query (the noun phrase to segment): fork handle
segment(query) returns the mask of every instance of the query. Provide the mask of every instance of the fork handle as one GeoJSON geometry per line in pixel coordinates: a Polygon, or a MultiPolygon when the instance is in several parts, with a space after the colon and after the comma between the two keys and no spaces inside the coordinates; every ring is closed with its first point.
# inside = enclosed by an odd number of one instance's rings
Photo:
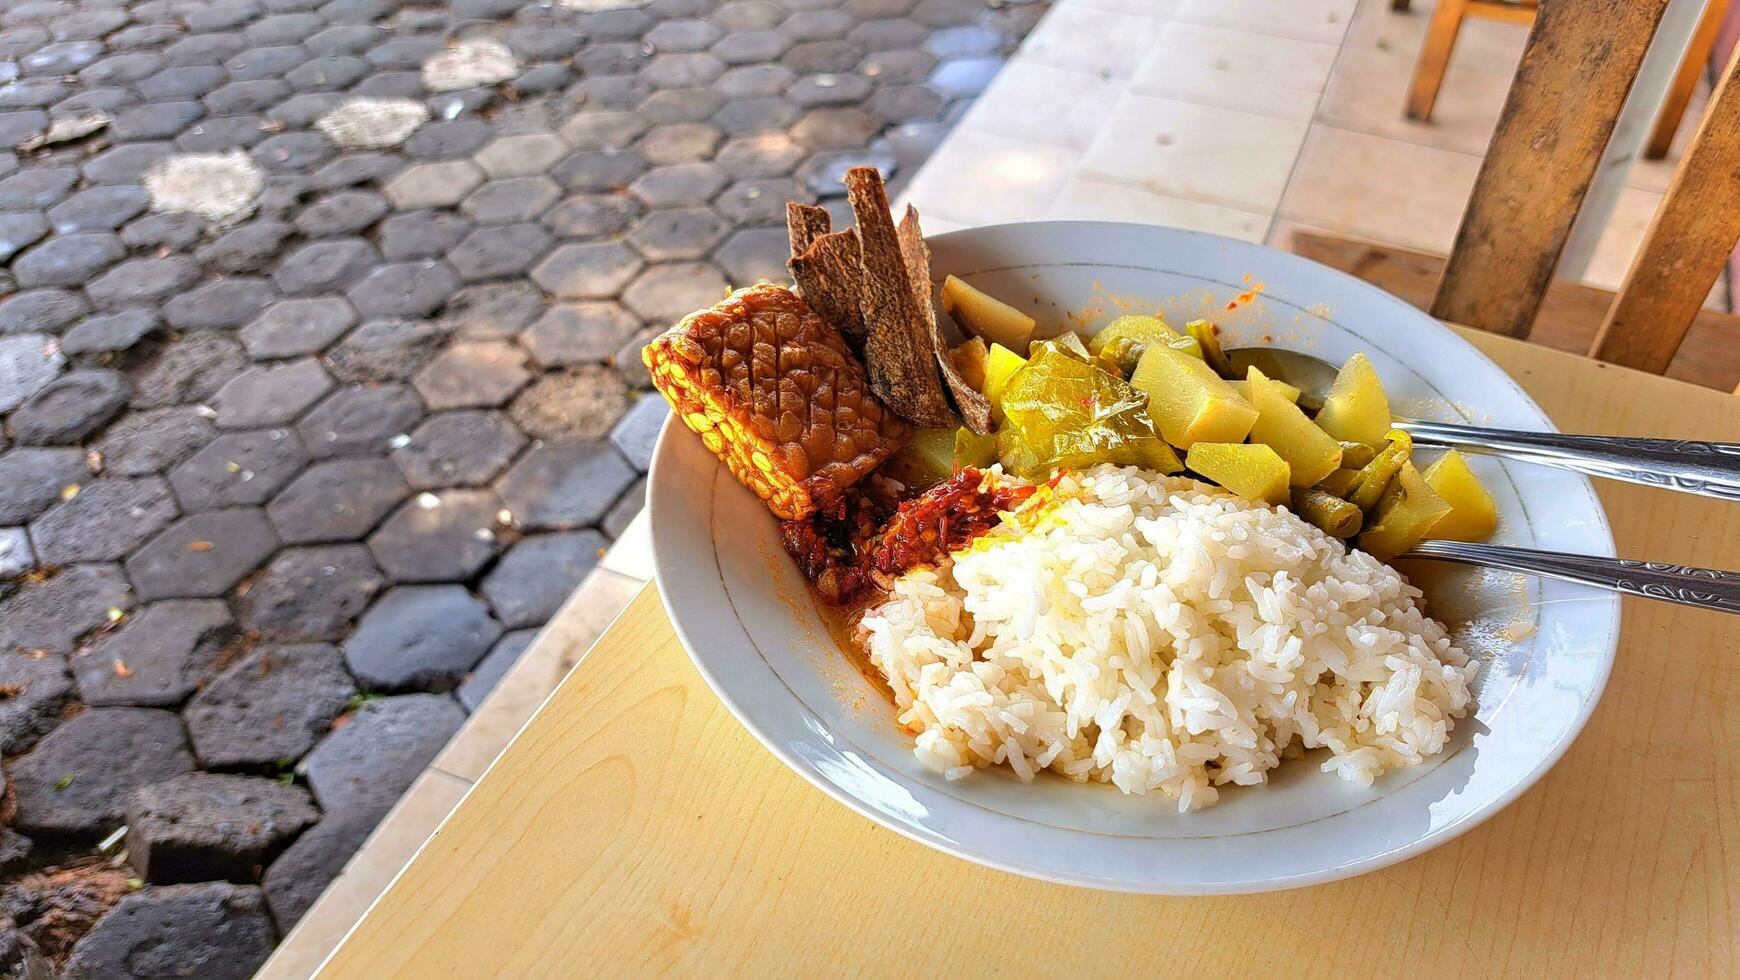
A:
{"type": "Polygon", "coordinates": [[[1569,469],[1591,475],[1733,501],[1740,501],[1740,444],[1697,441],[1544,433],[1475,427],[1416,420],[1400,420],[1394,424],[1423,445],[1442,446],[1474,453],[1501,456],[1569,469]]]}
{"type": "Polygon", "coordinates": [[[1462,542],[1426,540],[1401,557],[1433,559],[1505,569],[1570,581],[1613,591],[1740,615],[1740,574],[1704,568],[1462,542]]]}

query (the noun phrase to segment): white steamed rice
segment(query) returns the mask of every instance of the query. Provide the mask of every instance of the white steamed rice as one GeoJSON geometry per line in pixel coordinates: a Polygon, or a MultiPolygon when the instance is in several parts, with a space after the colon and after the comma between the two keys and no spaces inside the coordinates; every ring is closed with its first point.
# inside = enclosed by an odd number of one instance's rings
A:
{"type": "Polygon", "coordinates": [[[925,766],[957,779],[987,765],[1006,765],[1026,781],[1045,768],[1077,781],[1111,782],[1126,793],[1164,792],[1186,810],[1212,803],[1221,785],[1259,785],[1282,758],[1322,745],[1331,751],[1321,768],[1365,785],[1387,769],[1416,765],[1443,748],[1454,721],[1468,712],[1473,666],[1419,603],[1421,594],[1386,564],[1343,544],[1285,510],[1251,504],[1205,484],[1113,465],[1063,478],[1042,517],[1026,532],[1007,523],[938,567],[920,567],[898,578],[889,597],[866,611],[860,627],[871,661],[892,686],[902,724],[916,733],[915,755],[925,766]]]}

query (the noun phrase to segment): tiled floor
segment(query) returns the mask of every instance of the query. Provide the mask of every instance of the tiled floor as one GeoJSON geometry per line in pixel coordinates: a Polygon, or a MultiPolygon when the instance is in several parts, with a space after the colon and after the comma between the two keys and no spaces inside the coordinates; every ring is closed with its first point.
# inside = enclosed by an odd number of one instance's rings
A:
{"type": "MultiPolygon", "coordinates": [[[[1377,0],[1060,0],[905,192],[935,230],[1035,217],[1127,220],[1187,227],[1285,247],[1290,230],[1301,227],[1436,253],[1447,253],[1527,36],[1523,26],[1471,19],[1464,26],[1431,124],[1407,121],[1401,108],[1432,7],[1426,1],[1401,14],[1377,0]]],[[[1673,171],[1674,156],[1665,161],[1636,163],[1587,271],[1586,282],[1613,289],[1620,281],[1673,171]]],[[[1688,111],[1688,121],[1702,112],[1702,92],[1688,111]]]]}

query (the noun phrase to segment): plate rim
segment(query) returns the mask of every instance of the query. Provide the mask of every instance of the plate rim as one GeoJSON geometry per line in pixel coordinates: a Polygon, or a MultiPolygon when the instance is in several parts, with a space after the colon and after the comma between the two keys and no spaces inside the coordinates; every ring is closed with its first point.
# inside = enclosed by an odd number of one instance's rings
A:
{"type": "MultiPolygon", "coordinates": [[[[1142,881],[1069,873],[1005,858],[941,834],[922,824],[900,820],[868,804],[800,757],[755,720],[696,651],[703,648],[689,632],[667,583],[666,558],[659,550],[660,489],[671,481],[661,478],[662,463],[667,465],[666,440],[689,431],[671,414],[661,428],[648,473],[648,516],[654,554],[655,582],[667,616],[692,664],[737,721],[786,767],[855,812],[908,839],[975,864],[1037,880],[1122,893],[1184,896],[1263,893],[1322,884],[1378,870],[1427,852],[1470,831],[1512,805],[1551,771],[1581,736],[1602,699],[1613,671],[1622,630],[1621,596],[1606,594],[1609,624],[1599,669],[1591,679],[1589,694],[1566,729],[1567,735],[1516,781],[1454,823],[1421,834],[1401,845],[1345,864],[1284,876],[1205,882],[1185,886],[1163,881],[1142,881]]],[[[1445,337],[1491,367],[1542,420],[1550,432],[1560,431],[1551,417],[1503,367],[1454,330],[1383,289],[1319,262],[1261,244],[1190,229],[1124,222],[1055,220],[988,224],[926,236],[933,243],[1032,228],[1130,231],[1136,229],[1200,238],[1205,242],[1257,250],[1335,277],[1387,303],[1445,337]]],[[[1612,557],[1616,549],[1606,510],[1588,477],[1575,473],[1593,503],[1594,532],[1602,547],[1597,552],[1612,557]]],[[[799,700],[800,709],[813,713],[799,700]]]]}

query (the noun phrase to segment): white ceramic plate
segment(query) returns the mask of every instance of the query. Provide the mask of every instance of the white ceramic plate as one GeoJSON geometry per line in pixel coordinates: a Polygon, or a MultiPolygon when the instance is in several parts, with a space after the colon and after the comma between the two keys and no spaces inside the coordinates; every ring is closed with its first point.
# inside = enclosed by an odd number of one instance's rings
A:
{"type": "MultiPolygon", "coordinates": [[[[888,703],[841,654],[780,544],[775,520],[686,429],[671,421],[656,451],[649,498],[658,582],[666,606],[696,665],[731,711],[782,761],[837,799],[888,828],[960,857],[1024,875],[1092,887],[1167,894],[1239,893],[1319,883],[1379,868],[1427,850],[1469,829],[1519,796],[1562,755],[1592,712],[1611,668],[1618,632],[1618,597],[1566,584],[1424,563],[1407,571],[1427,592],[1431,613],[1448,621],[1481,664],[1475,715],[1458,723],[1447,752],[1414,769],[1391,772],[1366,789],[1318,771],[1312,756],[1282,764],[1266,787],[1224,789],[1219,804],[1182,816],[1164,796],[1125,797],[1112,788],[1044,776],[1029,785],[994,769],[952,783],[918,765],[888,703]]],[[[1372,358],[1399,414],[1550,431],[1550,420],[1502,370],[1452,332],[1389,294],[1299,257],[1211,235],[1127,224],[1058,222],[988,227],[934,236],[934,275],[954,274],[1053,325],[1073,313],[1090,330],[1129,310],[1164,309],[1172,323],[1210,314],[1222,324],[1230,348],[1269,341],[1338,362],[1358,350],[1372,358]]],[[[1480,459],[1474,465],[1499,502],[1501,543],[1599,555],[1614,553],[1602,507],[1584,477],[1542,467],[1480,459]]]]}

